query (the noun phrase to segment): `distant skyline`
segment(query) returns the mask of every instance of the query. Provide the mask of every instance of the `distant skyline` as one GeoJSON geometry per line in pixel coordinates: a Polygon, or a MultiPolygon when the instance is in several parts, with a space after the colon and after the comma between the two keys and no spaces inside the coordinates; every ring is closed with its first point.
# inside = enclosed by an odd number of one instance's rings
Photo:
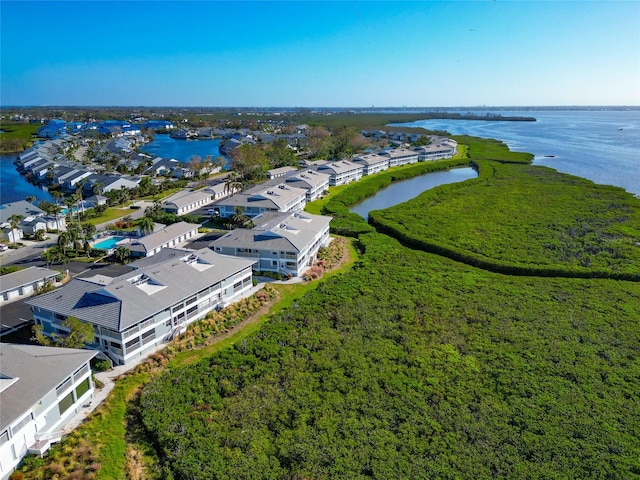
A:
{"type": "Polygon", "coordinates": [[[469,106],[640,105],[640,1],[565,1],[379,2],[159,1],[46,1],[40,2],[1,0],[0,11],[0,106],[76,105],[81,106],[324,107],[414,107],[469,106]]]}

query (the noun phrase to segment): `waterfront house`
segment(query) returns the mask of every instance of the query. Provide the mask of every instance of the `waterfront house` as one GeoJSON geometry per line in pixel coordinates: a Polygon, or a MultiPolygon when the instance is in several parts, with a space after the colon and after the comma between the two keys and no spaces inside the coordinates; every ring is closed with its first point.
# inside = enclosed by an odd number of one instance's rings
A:
{"type": "Polygon", "coordinates": [[[49,448],[51,444],[60,440],[63,428],[81,409],[93,399],[94,385],[91,376],[90,360],[97,355],[96,351],[41,346],[0,343],[0,479],[6,480],[28,453],[43,455],[49,448]]]}
{"type": "Polygon", "coordinates": [[[213,241],[209,246],[214,251],[223,254],[255,259],[254,271],[262,272],[274,272],[292,276],[301,276],[308,267],[312,265],[316,258],[319,248],[328,244],[329,240],[329,225],[331,217],[310,214],[302,211],[285,213],[271,212],[261,214],[253,218],[254,227],[250,229],[236,229],[213,241]]]}
{"type": "Polygon", "coordinates": [[[297,170],[291,174],[287,175],[284,182],[288,185],[306,190],[306,202],[308,203],[321,197],[325,191],[328,191],[329,185],[330,175],[328,174],[308,169],[297,170]]]}
{"type": "Polygon", "coordinates": [[[246,216],[251,218],[268,211],[285,212],[295,211],[304,209],[306,202],[306,190],[281,183],[277,185],[259,185],[242,192],[237,193],[216,203],[216,208],[219,208],[221,218],[229,218],[233,216],[237,207],[241,208],[246,216]]]}
{"type": "Polygon", "coordinates": [[[175,169],[180,168],[181,164],[182,163],[175,159],[166,159],[159,157],[157,157],[152,160],[151,159],[152,165],[145,170],[145,173],[151,175],[162,175],[173,172],[175,169]]]}
{"type": "Polygon", "coordinates": [[[41,287],[47,282],[55,282],[60,272],[42,267],[31,267],[13,272],[0,277],[0,304],[12,301],[32,295],[37,289],[41,287]]]}
{"type": "Polygon", "coordinates": [[[316,162],[309,167],[321,173],[329,174],[329,185],[332,186],[344,185],[362,179],[364,167],[362,166],[347,160],[334,161],[336,162],[320,163],[316,162]]]}
{"type": "Polygon", "coordinates": [[[389,162],[389,167],[399,166],[401,165],[410,164],[418,162],[418,153],[414,151],[404,148],[397,148],[388,150],[381,153],[380,155],[388,158],[389,162]]]}
{"type": "Polygon", "coordinates": [[[60,324],[70,315],[92,325],[94,329],[94,342],[87,347],[102,351],[117,364],[126,364],[146,354],[192,322],[203,317],[209,312],[235,302],[252,290],[252,267],[254,260],[224,256],[205,248],[197,251],[172,250],[169,255],[160,255],[130,264],[132,271],[114,278],[99,276],[88,278],[75,278],[55,291],[38,296],[24,302],[31,306],[35,323],[42,326],[45,334],[65,334],[65,329],[60,324]]]}
{"type": "Polygon", "coordinates": [[[166,248],[174,247],[196,236],[198,232],[199,224],[192,224],[185,222],[179,222],[166,226],[146,236],[133,240],[129,243],[121,244],[130,251],[132,257],[149,257],[154,255],[166,248]]]}
{"type": "Polygon", "coordinates": [[[364,154],[357,156],[353,158],[353,162],[357,164],[361,164],[363,167],[363,175],[371,175],[385,170],[389,168],[389,159],[387,156],[372,153],[368,154],[364,154]]]}
{"type": "Polygon", "coordinates": [[[418,157],[419,161],[426,161],[449,158],[454,157],[457,153],[457,143],[455,140],[444,137],[436,136],[431,136],[431,144],[414,148],[414,151],[418,153],[418,157]]]}

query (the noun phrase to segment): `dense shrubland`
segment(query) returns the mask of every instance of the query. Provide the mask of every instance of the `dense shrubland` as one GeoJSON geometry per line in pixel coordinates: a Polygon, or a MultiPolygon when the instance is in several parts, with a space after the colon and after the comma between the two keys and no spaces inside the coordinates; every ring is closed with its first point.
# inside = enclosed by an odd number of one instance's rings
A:
{"type": "Polygon", "coordinates": [[[177,478],[629,478],[640,471],[638,383],[640,379],[640,341],[638,335],[640,283],[606,280],[546,279],[497,275],[432,255],[407,249],[382,234],[366,234],[359,241],[364,254],[352,272],[326,282],[262,328],[260,332],[229,349],[194,366],[167,372],[144,390],[141,400],[144,421],[177,478]]]}
{"type": "Polygon", "coordinates": [[[409,202],[384,210],[369,213],[370,224],[416,248],[437,253],[496,272],[551,276],[606,277],[640,281],[640,210],[637,199],[617,187],[598,185],[578,177],[562,174],[544,167],[480,161],[480,178],[427,191],[409,202]]]}

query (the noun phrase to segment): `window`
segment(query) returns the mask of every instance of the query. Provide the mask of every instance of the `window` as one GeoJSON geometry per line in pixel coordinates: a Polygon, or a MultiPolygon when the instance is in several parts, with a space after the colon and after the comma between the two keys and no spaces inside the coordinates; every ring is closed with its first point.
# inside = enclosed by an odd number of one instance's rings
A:
{"type": "Polygon", "coordinates": [[[155,330],[152,329],[152,330],[147,331],[142,334],[142,338],[143,340],[148,338],[152,336],[155,338],[155,330]]]}
{"type": "Polygon", "coordinates": [[[125,343],[125,347],[127,351],[128,352],[138,346],[139,346],[140,342],[139,336],[125,343]]]}
{"type": "Polygon", "coordinates": [[[86,364],[84,364],[84,365],[75,371],[73,375],[74,380],[76,380],[85,374],[88,373],[89,369],[88,365],[86,364]]]}
{"type": "Polygon", "coordinates": [[[9,441],[8,430],[5,430],[0,436],[0,446],[2,446],[9,441]]]}
{"type": "Polygon", "coordinates": [[[25,426],[32,421],[33,417],[31,413],[30,413],[22,419],[19,423],[15,425],[12,429],[13,437],[18,432],[25,426]]]}
{"type": "Polygon", "coordinates": [[[79,384],[76,388],[76,398],[81,398],[90,388],[90,381],[87,377],[84,381],[79,384]]]}
{"type": "Polygon", "coordinates": [[[58,404],[59,410],[60,416],[72,406],[74,402],[73,397],[73,392],[71,392],[63,398],[58,404]]]}
{"type": "Polygon", "coordinates": [[[69,376],[66,380],[56,387],[56,392],[58,396],[68,388],[70,387],[72,380],[69,376]]]}

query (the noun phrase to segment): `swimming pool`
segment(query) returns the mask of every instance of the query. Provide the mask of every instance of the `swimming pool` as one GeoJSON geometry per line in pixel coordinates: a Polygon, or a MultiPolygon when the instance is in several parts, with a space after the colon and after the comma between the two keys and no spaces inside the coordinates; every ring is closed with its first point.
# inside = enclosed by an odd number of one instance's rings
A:
{"type": "Polygon", "coordinates": [[[117,243],[122,240],[126,238],[121,236],[113,236],[104,239],[99,242],[94,244],[93,248],[101,250],[110,250],[115,248],[117,243]]]}

